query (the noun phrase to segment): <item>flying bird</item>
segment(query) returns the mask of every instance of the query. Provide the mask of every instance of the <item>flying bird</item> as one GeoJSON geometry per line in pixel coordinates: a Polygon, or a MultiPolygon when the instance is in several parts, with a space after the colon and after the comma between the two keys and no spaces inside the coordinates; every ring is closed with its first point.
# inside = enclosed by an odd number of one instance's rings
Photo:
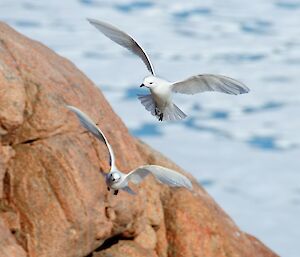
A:
{"type": "Polygon", "coordinates": [[[180,120],[185,118],[188,116],[174,104],[172,100],[172,93],[179,93],[191,95],[208,91],[213,91],[235,95],[247,93],[249,92],[249,88],[242,83],[234,79],[222,75],[208,74],[203,74],[192,76],[184,80],[176,82],[170,82],[161,78],[157,77],[150,59],[147,54],[143,49],[131,36],[114,26],[105,22],[92,19],[88,19],[88,21],[107,37],[116,43],[124,47],[141,58],[151,75],[146,77],[140,87],[146,87],[150,90],[150,94],[146,95],[138,95],[139,99],[147,111],[151,112],[153,116],[157,117],[159,121],[167,121],[180,120]]]}
{"type": "Polygon", "coordinates": [[[172,187],[184,187],[192,191],[192,183],[188,178],[181,174],[177,172],[167,168],[161,166],[155,165],[149,165],[141,166],[130,172],[126,174],[117,169],[115,162],[115,158],[113,150],[111,146],[106,138],[104,134],[91,119],[87,115],[77,108],[73,106],[67,106],[68,109],[75,113],[81,124],[85,128],[99,140],[105,143],[108,149],[110,158],[110,171],[105,175],[105,179],[107,186],[108,190],[112,189],[114,191],[114,195],[117,195],[120,189],[132,194],[136,193],[129,187],[128,182],[130,181],[135,184],[139,184],[147,175],[151,173],[156,179],[162,183],[172,187]]]}

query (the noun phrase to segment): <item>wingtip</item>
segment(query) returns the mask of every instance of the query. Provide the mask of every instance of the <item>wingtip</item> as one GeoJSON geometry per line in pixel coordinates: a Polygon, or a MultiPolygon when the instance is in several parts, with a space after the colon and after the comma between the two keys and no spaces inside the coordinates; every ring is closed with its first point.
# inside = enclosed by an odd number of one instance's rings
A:
{"type": "Polygon", "coordinates": [[[78,116],[79,115],[83,115],[81,113],[83,112],[78,108],[74,106],[70,105],[65,105],[66,108],[77,115],[78,116]]]}
{"type": "Polygon", "coordinates": [[[244,86],[244,89],[243,87],[240,93],[241,94],[245,94],[250,92],[250,89],[246,86],[244,86]]]}
{"type": "Polygon", "coordinates": [[[74,109],[78,109],[77,108],[71,105],[65,105],[66,108],[72,111],[74,111],[74,109]]]}
{"type": "Polygon", "coordinates": [[[99,21],[95,19],[91,18],[86,18],[87,20],[90,24],[95,26],[95,25],[99,23],[99,21]]]}
{"type": "Polygon", "coordinates": [[[191,191],[193,191],[193,187],[192,182],[188,179],[187,183],[186,184],[186,188],[191,191]]]}
{"type": "Polygon", "coordinates": [[[244,83],[240,82],[240,87],[241,91],[240,89],[240,94],[245,94],[250,92],[250,88],[247,87],[244,83]]]}

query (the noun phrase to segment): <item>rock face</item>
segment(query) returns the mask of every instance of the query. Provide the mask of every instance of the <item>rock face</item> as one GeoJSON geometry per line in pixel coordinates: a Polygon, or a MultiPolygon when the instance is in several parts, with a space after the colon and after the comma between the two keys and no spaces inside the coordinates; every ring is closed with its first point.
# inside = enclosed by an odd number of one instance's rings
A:
{"type": "Polygon", "coordinates": [[[19,34],[1,22],[0,24],[0,257],[44,257],[61,256],[66,257],[99,256],[163,256],[185,256],[277,256],[258,240],[242,232],[203,189],[193,179],[194,193],[184,189],[172,189],[157,183],[150,175],[140,186],[133,188],[138,194],[134,196],[122,192],[116,197],[107,191],[102,173],[108,170],[108,153],[103,143],[98,141],[81,127],[74,115],[65,108],[65,104],[74,105],[90,115],[99,125],[111,143],[117,157],[117,165],[121,170],[128,171],[142,164],[160,164],[184,172],[174,164],[141,142],[132,137],[122,122],[93,83],[71,63],[46,47],[19,34]]]}

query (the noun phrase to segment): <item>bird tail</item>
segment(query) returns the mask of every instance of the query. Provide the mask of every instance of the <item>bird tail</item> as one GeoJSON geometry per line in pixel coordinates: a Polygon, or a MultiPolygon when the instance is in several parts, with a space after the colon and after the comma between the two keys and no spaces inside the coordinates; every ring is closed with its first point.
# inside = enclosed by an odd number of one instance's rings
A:
{"type": "Polygon", "coordinates": [[[163,113],[163,121],[170,121],[179,120],[183,119],[187,117],[188,116],[173,103],[166,107],[163,113]]]}
{"type": "Polygon", "coordinates": [[[149,95],[138,95],[138,98],[144,106],[147,111],[152,112],[150,113],[154,116],[156,116],[155,113],[155,103],[151,95],[152,94],[147,94],[149,95]]]}
{"type": "MultiPolygon", "coordinates": [[[[182,111],[173,103],[172,103],[168,106],[167,106],[163,112],[163,121],[171,121],[184,119],[188,116],[182,111]]],[[[147,94],[149,95],[138,95],[138,98],[144,106],[147,111],[151,112],[152,115],[157,117],[159,120],[160,116],[159,113],[157,116],[155,113],[155,108],[156,106],[151,94],[147,94]]]]}

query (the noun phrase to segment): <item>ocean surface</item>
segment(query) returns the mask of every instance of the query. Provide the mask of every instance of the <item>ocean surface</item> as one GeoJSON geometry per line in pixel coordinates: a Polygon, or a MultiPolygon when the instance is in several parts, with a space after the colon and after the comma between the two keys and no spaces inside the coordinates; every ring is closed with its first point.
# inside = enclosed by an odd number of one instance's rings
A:
{"type": "Polygon", "coordinates": [[[132,133],[166,155],[195,176],[198,180],[243,230],[256,236],[283,257],[298,257],[300,250],[300,66],[300,0],[257,0],[247,1],[233,0],[171,1],[113,0],[109,1],[91,0],[38,1],[32,0],[0,0],[0,20],[4,21],[22,33],[41,42],[72,61],[92,79],[102,90],[114,109],[121,117],[132,133]],[[100,19],[114,24],[131,34],[147,51],[159,76],[174,81],[201,73],[213,73],[222,74],[241,80],[252,90],[248,95],[232,96],[216,93],[206,93],[193,96],[176,95],[174,101],[189,116],[184,122],[160,123],[144,109],[136,97],[136,93],[148,93],[138,87],[148,72],[139,59],[106,38],[86,21],[86,17],[100,19]]]}

